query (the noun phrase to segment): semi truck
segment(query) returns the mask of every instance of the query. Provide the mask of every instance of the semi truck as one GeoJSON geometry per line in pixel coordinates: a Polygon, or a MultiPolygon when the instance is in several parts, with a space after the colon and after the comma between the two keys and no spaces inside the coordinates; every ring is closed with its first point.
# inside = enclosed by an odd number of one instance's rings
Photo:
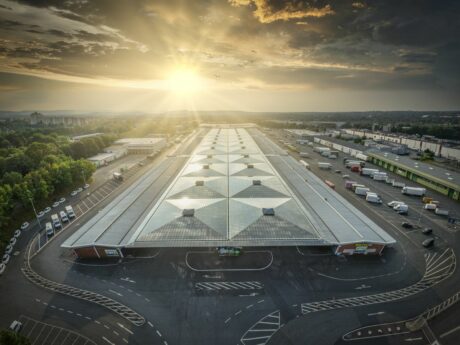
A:
{"type": "Polygon", "coordinates": [[[371,176],[371,177],[376,173],[380,172],[379,171],[378,169],[368,168],[362,168],[361,171],[361,175],[366,176],[371,176]]]}
{"type": "Polygon", "coordinates": [[[374,203],[381,204],[382,202],[381,198],[375,193],[371,192],[367,192],[366,197],[366,201],[370,203],[374,203]]]}
{"type": "Polygon", "coordinates": [[[402,194],[413,196],[424,196],[426,192],[426,190],[425,188],[413,187],[403,187],[401,193],[402,191],[402,194]]]}
{"type": "Polygon", "coordinates": [[[310,165],[306,162],[302,160],[299,161],[305,168],[310,170],[310,165]]]}
{"type": "Polygon", "coordinates": [[[392,184],[393,187],[399,188],[403,188],[405,187],[405,183],[401,182],[393,181],[392,184]]]}
{"type": "Polygon", "coordinates": [[[377,181],[386,181],[387,178],[387,174],[383,172],[377,172],[379,173],[374,173],[373,175],[373,179],[377,181]]]}

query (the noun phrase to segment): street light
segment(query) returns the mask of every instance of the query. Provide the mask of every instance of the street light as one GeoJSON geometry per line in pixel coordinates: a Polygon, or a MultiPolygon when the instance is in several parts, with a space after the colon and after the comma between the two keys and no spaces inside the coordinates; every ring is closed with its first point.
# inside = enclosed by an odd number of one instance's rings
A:
{"type": "Polygon", "coordinates": [[[32,205],[37,221],[40,228],[41,230],[41,224],[37,213],[32,199],[30,196],[29,199],[32,205]]]}

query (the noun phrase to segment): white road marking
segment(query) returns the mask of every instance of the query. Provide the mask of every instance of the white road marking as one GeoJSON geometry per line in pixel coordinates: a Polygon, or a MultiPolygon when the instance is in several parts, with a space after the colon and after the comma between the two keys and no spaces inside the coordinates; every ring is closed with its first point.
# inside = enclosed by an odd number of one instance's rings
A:
{"type": "Polygon", "coordinates": [[[460,330],[460,326],[458,326],[440,335],[440,338],[442,338],[447,336],[459,330],[460,330]]]}
{"type": "MultiPolygon", "coordinates": [[[[130,329],[126,328],[123,324],[119,323],[117,323],[118,326],[127,332],[132,335],[134,334],[130,329]]],[[[149,320],[148,324],[152,327],[153,327],[153,326],[149,320]]]]}
{"type": "Polygon", "coordinates": [[[122,297],[124,296],[120,293],[110,289],[108,291],[121,297],[122,297]]]}
{"type": "Polygon", "coordinates": [[[116,344],[112,342],[105,337],[104,336],[101,338],[109,344],[112,345],[116,345],[116,344]]]}
{"type": "Polygon", "coordinates": [[[162,337],[161,333],[157,330],[156,329],[156,333],[157,333],[159,337],[162,337]]]}

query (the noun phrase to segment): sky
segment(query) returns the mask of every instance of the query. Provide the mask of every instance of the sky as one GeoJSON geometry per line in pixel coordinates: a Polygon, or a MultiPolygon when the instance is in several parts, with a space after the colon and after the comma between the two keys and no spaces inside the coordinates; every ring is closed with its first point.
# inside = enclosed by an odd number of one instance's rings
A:
{"type": "Polygon", "coordinates": [[[294,1],[266,0],[32,0],[11,1],[0,0],[0,110],[63,110],[107,112],[197,110],[289,111],[456,110],[460,109],[460,0],[329,0],[294,1]]]}

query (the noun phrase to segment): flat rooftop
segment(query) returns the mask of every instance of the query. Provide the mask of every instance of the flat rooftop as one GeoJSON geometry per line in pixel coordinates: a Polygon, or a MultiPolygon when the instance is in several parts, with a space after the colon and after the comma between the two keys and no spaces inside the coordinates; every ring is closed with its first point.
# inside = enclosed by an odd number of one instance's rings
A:
{"type": "Polygon", "coordinates": [[[373,243],[390,244],[396,241],[365,215],[354,207],[317,177],[256,129],[234,128],[223,127],[206,130],[200,142],[189,156],[180,155],[168,158],[132,185],[65,241],[62,247],[73,248],[89,246],[128,247],[190,247],[233,246],[333,245],[352,243],[373,243]],[[167,173],[175,177],[165,186],[164,177],[167,173]]]}
{"type": "Polygon", "coordinates": [[[114,144],[119,145],[131,145],[129,146],[136,145],[153,145],[157,144],[157,143],[165,140],[165,138],[124,138],[116,141],[114,144]]]}

